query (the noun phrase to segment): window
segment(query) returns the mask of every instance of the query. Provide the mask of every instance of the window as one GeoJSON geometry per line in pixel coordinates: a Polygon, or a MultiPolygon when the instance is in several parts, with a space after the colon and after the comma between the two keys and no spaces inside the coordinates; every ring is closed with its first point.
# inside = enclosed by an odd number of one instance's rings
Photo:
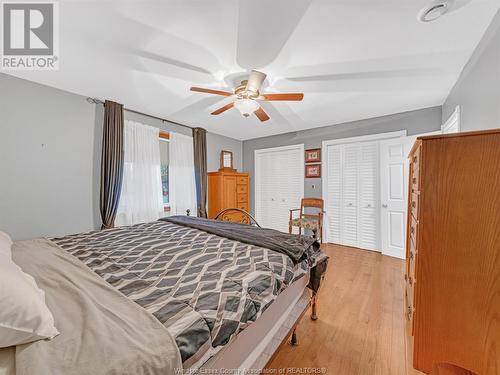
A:
{"type": "Polygon", "coordinates": [[[170,203],[169,198],[169,133],[164,132],[160,131],[159,143],[160,153],[161,176],[161,180],[163,200],[164,210],[165,212],[169,212],[170,209],[169,204],[170,203]]]}

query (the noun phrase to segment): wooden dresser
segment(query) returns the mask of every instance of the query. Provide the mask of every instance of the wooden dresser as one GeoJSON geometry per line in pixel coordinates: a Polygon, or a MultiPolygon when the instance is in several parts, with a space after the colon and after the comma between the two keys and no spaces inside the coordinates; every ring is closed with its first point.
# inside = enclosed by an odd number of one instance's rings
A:
{"type": "Polygon", "coordinates": [[[414,368],[429,374],[435,364],[444,363],[456,365],[478,374],[500,374],[500,128],[495,130],[432,136],[418,138],[410,154],[410,174],[406,274],[406,309],[410,358],[414,368]]]}
{"type": "MultiPolygon", "coordinates": [[[[218,171],[218,172],[208,172],[208,217],[213,218],[224,209],[229,208],[239,208],[248,212],[250,203],[249,194],[249,177],[248,173],[218,171]]],[[[229,215],[224,217],[224,220],[242,222],[241,214],[234,212],[229,215]]]]}

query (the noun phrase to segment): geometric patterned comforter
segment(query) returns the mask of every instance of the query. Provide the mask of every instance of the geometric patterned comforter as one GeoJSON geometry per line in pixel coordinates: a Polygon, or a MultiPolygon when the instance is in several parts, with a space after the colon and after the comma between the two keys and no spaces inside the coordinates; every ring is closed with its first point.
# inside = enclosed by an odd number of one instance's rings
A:
{"type": "Polygon", "coordinates": [[[72,235],[50,240],[80,260],[110,284],[156,317],[170,332],[175,339],[180,351],[184,368],[198,368],[259,317],[284,289],[295,280],[305,275],[324,255],[320,252],[309,254],[308,259],[296,265],[287,256],[271,250],[220,237],[200,230],[162,221],[158,221],[136,225],[72,235]]]}

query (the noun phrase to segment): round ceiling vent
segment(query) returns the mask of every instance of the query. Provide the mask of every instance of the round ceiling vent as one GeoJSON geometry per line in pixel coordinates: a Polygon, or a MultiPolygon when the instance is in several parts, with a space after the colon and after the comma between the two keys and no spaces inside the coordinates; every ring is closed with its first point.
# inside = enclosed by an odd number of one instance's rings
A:
{"type": "Polygon", "coordinates": [[[435,1],[430,4],[422,9],[417,15],[417,19],[422,22],[430,22],[435,20],[439,18],[447,12],[448,12],[450,5],[450,1],[435,1]]]}

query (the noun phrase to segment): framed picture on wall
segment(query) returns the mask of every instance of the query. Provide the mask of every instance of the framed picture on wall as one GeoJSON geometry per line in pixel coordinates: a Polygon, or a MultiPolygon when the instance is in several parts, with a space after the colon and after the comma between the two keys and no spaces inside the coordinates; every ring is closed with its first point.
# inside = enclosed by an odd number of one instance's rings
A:
{"type": "Polygon", "coordinates": [[[310,165],[305,165],[305,177],[308,178],[320,178],[321,176],[321,164],[308,164],[310,165]]]}
{"type": "Polygon", "coordinates": [[[321,148],[316,148],[318,149],[311,149],[305,150],[305,163],[320,162],[321,162],[321,148]]]}

